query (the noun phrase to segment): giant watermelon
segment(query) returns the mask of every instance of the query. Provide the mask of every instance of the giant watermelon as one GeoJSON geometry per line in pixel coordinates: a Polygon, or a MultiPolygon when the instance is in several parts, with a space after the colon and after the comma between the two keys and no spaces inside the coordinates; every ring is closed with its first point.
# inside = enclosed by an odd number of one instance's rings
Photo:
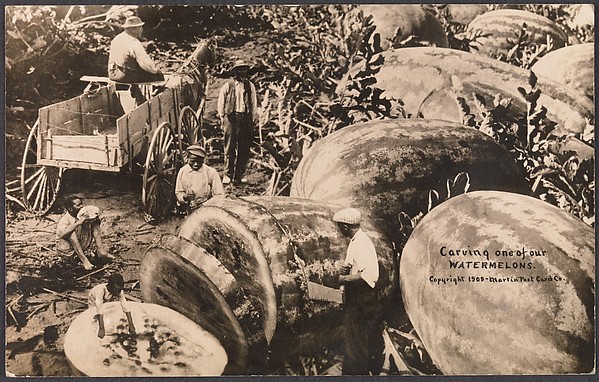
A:
{"type": "Polygon", "coordinates": [[[483,133],[466,126],[445,121],[416,119],[400,119],[396,120],[373,121],[346,127],[316,142],[302,159],[294,175],[290,195],[356,207],[366,212],[370,217],[378,219],[381,226],[390,237],[394,238],[398,212],[403,211],[412,216],[427,208],[429,190],[436,189],[444,198],[447,180],[452,179],[460,172],[469,172],[472,189],[502,190],[526,193],[528,188],[508,152],[483,133]]]}
{"type": "MultiPolygon", "coordinates": [[[[445,89],[451,89],[451,76],[456,76],[465,84],[470,83],[482,90],[486,89],[487,93],[480,94],[491,100],[496,91],[515,100],[522,99],[517,87],[527,87],[529,75],[529,71],[484,56],[451,49],[428,47],[398,49],[382,52],[384,63],[375,77],[377,81],[374,86],[384,90],[383,96],[402,99],[408,112],[416,114],[423,102],[433,92],[445,89]]],[[[594,120],[594,103],[579,92],[574,92],[555,81],[543,77],[538,79],[537,86],[542,92],[538,102],[548,108],[548,117],[558,123],[558,127],[566,132],[579,133],[584,131],[587,123],[585,118],[594,120]]],[[[357,64],[340,83],[338,93],[347,85],[347,77],[356,75],[365,65],[357,64]]],[[[444,105],[450,107],[456,103],[451,97],[443,97],[444,105]]],[[[442,117],[428,113],[425,118],[436,119],[442,117]]]]}
{"type": "Polygon", "coordinates": [[[457,196],[442,203],[427,214],[415,228],[403,250],[400,265],[401,294],[409,317],[435,364],[446,374],[545,374],[588,373],[593,370],[595,357],[594,336],[594,285],[595,263],[593,229],[564,211],[532,197],[496,191],[480,191],[457,196]],[[483,252],[488,250],[488,259],[483,252]]]}
{"type": "MultiPolygon", "coordinates": [[[[210,200],[188,217],[181,226],[177,237],[168,236],[150,246],[141,263],[140,276],[141,289],[144,300],[172,308],[188,317],[216,336],[230,357],[223,374],[264,374],[266,363],[316,351],[324,346],[338,345],[342,331],[342,307],[339,303],[323,301],[306,286],[308,281],[338,289],[338,270],[345,256],[348,242],[340,233],[331,216],[341,207],[332,204],[287,197],[218,197],[210,200]]],[[[373,241],[379,258],[380,276],[377,285],[379,307],[384,310],[390,307],[389,301],[397,284],[397,264],[390,244],[366,216],[362,225],[373,241]]]]}
{"type": "Polygon", "coordinates": [[[594,43],[581,44],[565,47],[549,53],[543,57],[531,68],[536,74],[550,78],[558,82],[580,91],[592,100],[594,97],[594,43]]]}
{"type": "Polygon", "coordinates": [[[524,29],[529,36],[526,40],[532,42],[538,45],[547,43],[547,36],[551,37],[553,49],[564,47],[567,43],[568,39],[564,32],[560,29],[556,23],[547,18],[528,11],[520,10],[502,9],[485,13],[477,17],[468,25],[467,32],[469,38],[474,40],[473,45],[479,53],[487,55],[507,57],[510,50],[517,44],[518,39],[517,35],[524,29]]]}
{"type": "Polygon", "coordinates": [[[376,28],[375,32],[379,34],[381,38],[381,46],[384,50],[395,46],[401,41],[406,39],[411,35],[415,37],[416,41],[423,42],[427,44],[442,47],[448,47],[448,41],[444,28],[436,17],[430,12],[424,9],[421,5],[411,4],[386,4],[382,5],[361,5],[351,12],[363,12],[364,16],[372,16],[372,21],[376,28]]]}

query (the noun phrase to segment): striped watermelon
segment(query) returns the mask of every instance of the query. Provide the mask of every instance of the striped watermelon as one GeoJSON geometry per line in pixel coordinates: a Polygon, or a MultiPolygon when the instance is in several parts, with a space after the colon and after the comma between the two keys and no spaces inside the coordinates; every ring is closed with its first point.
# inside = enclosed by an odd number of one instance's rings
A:
{"type": "Polygon", "coordinates": [[[501,9],[482,14],[476,18],[468,25],[467,32],[468,37],[472,39],[477,35],[481,36],[474,40],[473,45],[477,48],[479,53],[496,57],[501,56],[506,57],[511,49],[518,40],[517,36],[524,28],[530,36],[528,41],[532,41],[536,44],[546,44],[548,35],[553,39],[553,49],[561,48],[566,45],[568,39],[564,32],[559,28],[557,24],[545,17],[523,10],[501,9]]]}
{"type": "MultiPolygon", "coordinates": [[[[432,118],[461,123],[463,122],[462,114],[455,99],[456,95],[454,89],[448,83],[434,90],[423,100],[418,111],[424,118],[432,118]]],[[[459,95],[465,99],[467,104],[471,107],[471,113],[479,116],[476,111],[474,94],[483,96],[489,106],[497,94],[503,99],[508,98],[512,100],[507,117],[515,121],[527,114],[527,105],[523,99],[516,98],[512,98],[513,95],[490,86],[474,82],[461,83],[462,88],[459,95]]]]}
{"type": "Polygon", "coordinates": [[[457,196],[442,203],[427,214],[416,227],[403,250],[400,265],[401,294],[409,317],[434,362],[444,374],[556,374],[592,372],[595,363],[594,330],[594,313],[595,237],[593,229],[564,211],[531,197],[497,191],[480,191],[457,196]],[[450,251],[465,250],[467,255],[451,255],[450,251]],[[489,251],[489,259],[475,253],[489,251]],[[527,251],[522,259],[522,250],[527,251]]]}
{"type": "Polygon", "coordinates": [[[368,216],[378,219],[381,226],[390,237],[395,239],[397,216],[401,210],[412,216],[427,208],[429,190],[436,189],[444,199],[447,179],[452,179],[460,172],[468,172],[471,179],[471,189],[501,190],[526,193],[528,188],[508,152],[483,133],[463,125],[444,121],[417,119],[396,119],[364,123],[346,127],[316,142],[303,158],[294,174],[290,195],[360,208],[368,216]]]}
{"type": "Polygon", "coordinates": [[[394,5],[386,4],[384,5],[361,5],[351,12],[363,12],[364,16],[372,16],[372,21],[376,28],[376,33],[379,33],[381,38],[381,48],[386,49],[394,46],[411,35],[414,35],[418,41],[441,47],[448,47],[448,41],[444,28],[436,17],[430,12],[424,9],[421,5],[406,4],[400,5],[396,4],[394,5]]]}
{"type": "Polygon", "coordinates": [[[540,59],[532,68],[533,72],[538,75],[544,76],[582,92],[588,97],[594,99],[594,43],[581,44],[565,47],[549,53],[540,59]]]}
{"type": "MultiPolygon", "coordinates": [[[[513,99],[523,101],[517,90],[518,87],[526,87],[528,83],[529,71],[484,56],[451,49],[428,47],[394,49],[382,53],[384,64],[375,75],[377,82],[375,86],[384,90],[384,97],[403,99],[408,112],[416,114],[424,100],[433,92],[443,88],[451,89],[451,76],[455,75],[465,84],[471,83],[480,88],[489,89],[489,94],[482,94],[489,98],[493,96],[494,90],[513,99]]],[[[564,132],[581,133],[587,125],[585,118],[594,119],[594,103],[578,92],[573,92],[559,83],[546,78],[540,78],[537,85],[542,91],[539,102],[548,108],[548,117],[557,122],[560,129],[564,132]]],[[[340,84],[338,92],[342,91],[347,83],[347,77],[356,75],[363,68],[363,64],[357,64],[340,84]]],[[[433,119],[442,117],[434,114],[427,114],[426,118],[433,119]]],[[[446,101],[449,108],[453,99],[446,101]]]]}

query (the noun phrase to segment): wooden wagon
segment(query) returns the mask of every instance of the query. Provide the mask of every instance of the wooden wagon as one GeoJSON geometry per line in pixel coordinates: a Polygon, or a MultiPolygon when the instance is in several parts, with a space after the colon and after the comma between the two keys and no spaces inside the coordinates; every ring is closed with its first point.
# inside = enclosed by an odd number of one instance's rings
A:
{"type": "Polygon", "coordinates": [[[166,82],[137,84],[147,97],[147,102],[136,105],[128,90],[129,85],[118,84],[102,77],[81,77],[89,83],[82,95],[38,109],[38,118],[27,139],[21,167],[21,188],[24,205],[38,216],[48,212],[58,197],[64,171],[68,169],[84,169],[113,172],[132,171],[136,163],[143,164],[143,183],[141,193],[141,201],[147,221],[159,221],[171,212],[174,201],[174,189],[177,172],[186,146],[202,140],[200,123],[205,97],[206,76],[205,67],[214,60],[212,48],[208,43],[202,43],[176,73],[167,77],[166,82]]]}

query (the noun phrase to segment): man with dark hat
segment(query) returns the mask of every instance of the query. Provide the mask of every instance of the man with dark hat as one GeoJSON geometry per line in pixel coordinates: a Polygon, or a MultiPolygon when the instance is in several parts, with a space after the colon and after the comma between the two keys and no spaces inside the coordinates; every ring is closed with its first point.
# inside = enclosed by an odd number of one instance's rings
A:
{"type": "Polygon", "coordinates": [[[340,271],[339,281],[344,286],[344,321],[345,347],[342,369],[343,375],[379,375],[384,360],[383,321],[380,311],[377,307],[376,283],[379,277],[379,268],[376,250],[371,240],[360,227],[361,219],[361,212],[354,208],[347,208],[334,213],[333,220],[337,224],[342,235],[350,239],[344,264],[340,271]]]}
{"type": "Polygon", "coordinates": [[[205,148],[197,144],[188,147],[186,151],[187,157],[187,164],[180,169],[176,179],[175,192],[176,197],[179,203],[187,207],[188,210],[193,210],[201,206],[207,200],[216,195],[220,195],[224,194],[224,189],[217,171],[213,168],[205,164],[204,161],[206,154],[205,148]]]}
{"type": "Polygon", "coordinates": [[[111,42],[108,65],[108,74],[110,79],[116,82],[127,83],[136,83],[162,81],[164,80],[164,76],[148,55],[139,39],[143,31],[143,23],[139,17],[133,16],[127,18],[123,25],[124,31],[115,37],[111,42]]]}
{"type": "Polygon", "coordinates": [[[229,184],[232,180],[237,184],[246,182],[245,173],[250,154],[250,147],[254,137],[255,126],[258,119],[256,90],[254,84],[249,80],[248,75],[250,65],[242,60],[237,60],[231,70],[234,77],[231,81],[226,82],[221,89],[218,97],[217,110],[225,136],[225,174],[223,178],[223,184],[229,184]]]}

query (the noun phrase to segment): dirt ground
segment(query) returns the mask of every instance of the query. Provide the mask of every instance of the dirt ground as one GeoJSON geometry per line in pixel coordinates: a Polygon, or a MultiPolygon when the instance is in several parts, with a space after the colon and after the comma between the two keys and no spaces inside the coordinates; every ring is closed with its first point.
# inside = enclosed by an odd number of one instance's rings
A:
{"type": "MultiPolygon", "coordinates": [[[[94,271],[85,271],[76,256],[67,257],[57,254],[55,237],[56,225],[62,213],[57,207],[44,217],[35,217],[25,212],[9,213],[6,226],[6,318],[6,368],[8,375],[25,376],[71,376],[73,373],[63,351],[64,336],[70,324],[87,306],[87,293],[93,286],[106,281],[107,274],[117,271],[123,274],[125,281],[125,292],[132,300],[141,299],[139,281],[139,264],[146,250],[155,238],[162,234],[174,234],[183,221],[183,217],[173,217],[155,226],[147,224],[144,220],[140,202],[141,178],[140,173],[124,173],[116,174],[93,171],[69,170],[64,173],[61,195],[76,194],[82,196],[85,205],[95,205],[101,209],[101,226],[106,244],[117,259],[109,263],[100,259],[91,259],[97,267],[94,271]]],[[[209,83],[204,127],[211,136],[220,136],[216,115],[216,101],[220,88],[227,78],[212,77],[209,83]]],[[[228,187],[227,192],[236,195],[262,194],[266,188],[268,173],[250,163],[247,174],[248,185],[228,187]]],[[[248,52],[256,52],[255,42],[229,49],[222,55],[232,61],[239,58],[248,58],[248,52]]],[[[223,162],[222,152],[214,151],[206,161],[222,174],[223,162]]],[[[7,152],[11,155],[18,154],[18,141],[23,137],[13,137],[7,152]]],[[[7,181],[15,174],[7,174],[7,181]]]]}

